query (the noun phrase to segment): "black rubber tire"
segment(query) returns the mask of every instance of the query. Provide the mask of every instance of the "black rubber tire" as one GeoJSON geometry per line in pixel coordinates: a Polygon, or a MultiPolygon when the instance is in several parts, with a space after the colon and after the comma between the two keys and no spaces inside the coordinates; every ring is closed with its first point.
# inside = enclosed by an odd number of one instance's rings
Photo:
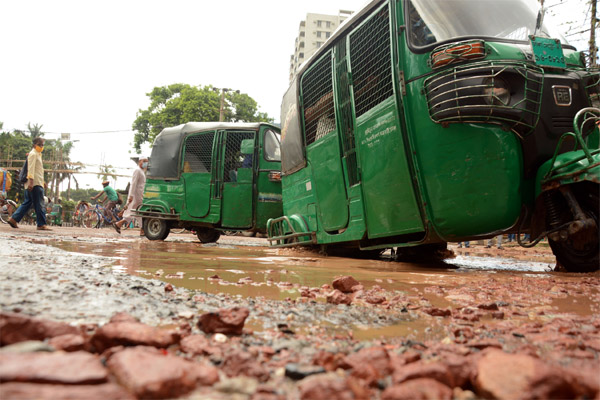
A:
{"type": "Polygon", "coordinates": [[[156,218],[143,218],[143,228],[145,236],[150,240],[165,240],[168,236],[170,232],[170,228],[168,224],[165,220],[156,218]]]}
{"type": "Polygon", "coordinates": [[[82,220],[81,218],[82,225],[86,228],[93,228],[97,227],[100,220],[100,218],[97,212],[93,209],[88,209],[82,216],[82,220]]]}
{"type": "Polygon", "coordinates": [[[362,250],[356,247],[346,247],[328,246],[324,249],[321,249],[321,251],[329,256],[340,257],[344,257],[358,259],[379,259],[381,255],[386,249],[362,250]]]}
{"type": "Polygon", "coordinates": [[[402,247],[397,249],[396,258],[397,261],[420,263],[440,262],[444,259],[452,256],[452,253],[447,250],[447,243],[443,242],[444,243],[439,243],[425,244],[412,247],[402,247]]]}
{"type": "Polygon", "coordinates": [[[197,228],[196,230],[196,234],[201,243],[215,243],[220,237],[221,233],[218,231],[214,229],[210,228],[197,228]]]}
{"type": "MultiPolygon", "coordinates": [[[[572,236],[563,242],[555,242],[549,239],[549,244],[557,260],[558,265],[569,272],[575,272],[579,273],[596,271],[600,269],[600,247],[599,243],[598,228],[593,232],[586,232],[572,236]]],[[[595,220],[597,228],[599,221],[599,209],[600,200],[599,191],[600,185],[594,184],[586,181],[584,184],[573,186],[573,192],[581,207],[584,213],[595,220]]]]}
{"type": "Polygon", "coordinates": [[[18,207],[14,201],[10,200],[6,200],[6,204],[1,207],[0,208],[0,219],[2,223],[7,224],[9,219],[16,210],[18,207]]]}

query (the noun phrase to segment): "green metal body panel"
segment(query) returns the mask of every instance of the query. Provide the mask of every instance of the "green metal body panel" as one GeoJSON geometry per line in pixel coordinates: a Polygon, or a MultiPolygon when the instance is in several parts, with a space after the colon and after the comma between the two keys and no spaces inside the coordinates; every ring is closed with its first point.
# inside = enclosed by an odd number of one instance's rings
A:
{"type": "Polygon", "coordinates": [[[222,210],[222,226],[228,228],[252,228],[252,213],[253,215],[252,198],[253,192],[252,184],[253,182],[252,169],[248,168],[238,168],[237,182],[224,182],[222,210]]]}
{"type": "Polygon", "coordinates": [[[203,218],[209,213],[211,192],[211,173],[183,173],[182,177],[185,184],[185,209],[190,216],[196,218],[203,218]]]}
{"type": "Polygon", "coordinates": [[[322,229],[327,232],[336,231],[346,227],[348,223],[348,202],[343,171],[342,166],[339,141],[337,131],[333,131],[307,148],[307,158],[313,179],[312,184],[318,206],[318,214],[322,229]]]}
{"type": "MultiPolygon", "coordinates": [[[[257,188],[255,219],[255,227],[263,233],[266,229],[267,220],[280,216],[283,212],[281,188],[281,181],[273,181],[269,179],[270,170],[264,169],[260,169],[258,175],[256,188],[257,188]]],[[[261,159],[261,166],[265,168],[271,168],[274,166],[271,162],[261,159]]]]}
{"type": "Polygon", "coordinates": [[[424,227],[412,184],[411,174],[406,157],[407,151],[401,130],[395,99],[392,97],[357,120],[356,136],[359,158],[361,167],[363,186],[364,205],[369,238],[374,238],[418,232],[423,231],[424,227]]]}
{"type": "Polygon", "coordinates": [[[535,184],[536,186],[536,198],[545,190],[554,188],[560,185],[565,185],[585,181],[589,181],[600,185],[600,152],[597,151],[592,155],[593,161],[590,163],[582,150],[570,152],[558,155],[554,163],[550,160],[543,164],[538,171],[535,184]],[[553,166],[554,172],[550,177],[545,177],[553,166]]]}
{"type": "Polygon", "coordinates": [[[308,222],[309,228],[313,231],[317,231],[318,227],[316,209],[314,205],[316,200],[314,192],[312,189],[311,172],[309,168],[304,168],[291,175],[282,177],[282,191],[284,196],[283,209],[283,215],[303,215],[308,222]]]}
{"type": "Polygon", "coordinates": [[[178,213],[182,211],[184,207],[184,186],[182,180],[171,181],[167,181],[151,179],[147,179],[145,186],[142,210],[152,210],[167,213],[169,213],[172,207],[178,213]]]}
{"type": "MultiPolygon", "coordinates": [[[[419,171],[418,175],[424,203],[426,207],[428,218],[439,237],[449,242],[465,235],[476,235],[499,230],[512,226],[520,215],[522,175],[520,144],[516,136],[495,126],[482,126],[455,124],[444,128],[440,125],[433,125],[429,117],[426,104],[419,102],[412,102],[406,105],[407,122],[414,151],[414,159],[419,171]]],[[[422,85],[417,81],[408,85],[407,90],[409,97],[414,91],[419,92],[422,85]]]]}

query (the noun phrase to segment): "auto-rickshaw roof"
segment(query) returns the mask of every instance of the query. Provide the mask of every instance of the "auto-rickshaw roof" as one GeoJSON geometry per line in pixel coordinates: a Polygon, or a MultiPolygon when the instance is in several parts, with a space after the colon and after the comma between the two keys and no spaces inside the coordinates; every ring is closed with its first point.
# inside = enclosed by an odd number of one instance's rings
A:
{"type": "Polygon", "coordinates": [[[181,147],[186,136],[190,134],[206,131],[227,130],[258,130],[262,124],[278,129],[275,125],[263,122],[250,123],[242,122],[189,122],[177,126],[163,129],[155,139],[152,149],[147,175],[149,178],[162,179],[176,179],[179,175],[179,164],[181,147]]]}

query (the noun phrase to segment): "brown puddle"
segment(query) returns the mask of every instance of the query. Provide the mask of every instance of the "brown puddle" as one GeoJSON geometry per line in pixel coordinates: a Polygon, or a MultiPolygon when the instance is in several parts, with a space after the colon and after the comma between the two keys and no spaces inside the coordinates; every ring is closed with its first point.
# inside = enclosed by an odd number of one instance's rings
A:
{"type": "Polygon", "coordinates": [[[128,243],[110,242],[98,243],[61,241],[51,242],[49,244],[70,252],[87,253],[118,258],[112,267],[127,273],[162,280],[177,286],[213,293],[224,293],[249,297],[264,297],[270,299],[298,298],[300,287],[320,287],[324,284],[330,284],[338,276],[351,275],[368,289],[375,285],[387,290],[407,291],[418,285],[440,284],[447,278],[446,273],[452,270],[452,266],[436,269],[404,263],[375,260],[363,260],[313,255],[279,255],[280,250],[263,247],[227,246],[204,246],[198,243],[133,241],[128,243]],[[216,275],[221,279],[212,279],[216,275]]]}
{"type": "MultiPolygon", "coordinates": [[[[195,242],[104,241],[100,242],[72,241],[56,241],[45,242],[66,251],[113,257],[117,257],[112,268],[122,272],[169,282],[176,286],[215,294],[222,293],[247,297],[260,297],[276,300],[300,297],[300,287],[318,288],[325,284],[331,284],[336,277],[350,274],[368,290],[376,285],[387,291],[423,301],[433,307],[443,308],[456,307],[457,304],[440,293],[439,288],[447,289],[484,286],[490,279],[505,281],[525,276],[535,279],[554,279],[577,283],[578,276],[566,274],[498,270],[466,269],[447,264],[424,265],[380,260],[366,260],[326,257],[304,250],[281,250],[264,247],[222,244],[216,245],[205,245],[195,242]]],[[[416,339],[443,339],[446,335],[442,321],[428,319],[421,319],[382,328],[353,327],[353,336],[357,339],[369,339],[378,337],[401,336],[416,339]]],[[[528,304],[541,318],[559,313],[571,313],[581,315],[588,315],[599,312],[597,300],[575,295],[550,295],[540,301],[539,305],[528,304]]],[[[261,326],[253,326],[253,330],[261,330],[261,326]]],[[[318,297],[316,301],[324,301],[324,297],[318,297]]]]}

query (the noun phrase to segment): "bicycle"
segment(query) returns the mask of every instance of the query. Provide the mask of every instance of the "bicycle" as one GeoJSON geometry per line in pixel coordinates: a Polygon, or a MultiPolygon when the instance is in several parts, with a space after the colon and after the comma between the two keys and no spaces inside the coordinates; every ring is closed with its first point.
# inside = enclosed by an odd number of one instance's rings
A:
{"type": "Polygon", "coordinates": [[[17,204],[13,200],[7,199],[0,195],[0,221],[5,224],[7,224],[9,219],[17,208],[17,204]]]}
{"type": "Polygon", "coordinates": [[[94,207],[89,209],[83,214],[82,219],[83,226],[87,228],[91,228],[93,227],[98,229],[106,225],[111,225],[121,219],[118,215],[119,213],[118,206],[113,209],[112,218],[110,216],[106,216],[106,211],[103,207],[98,204],[97,203],[94,207]]]}
{"type": "Polygon", "coordinates": [[[83,216],[90,208],[90,206],[88,202],[84,201],[80,201],[76,206],[72,216],[73,224],[74,226],[83,227],[83,216]]]}

